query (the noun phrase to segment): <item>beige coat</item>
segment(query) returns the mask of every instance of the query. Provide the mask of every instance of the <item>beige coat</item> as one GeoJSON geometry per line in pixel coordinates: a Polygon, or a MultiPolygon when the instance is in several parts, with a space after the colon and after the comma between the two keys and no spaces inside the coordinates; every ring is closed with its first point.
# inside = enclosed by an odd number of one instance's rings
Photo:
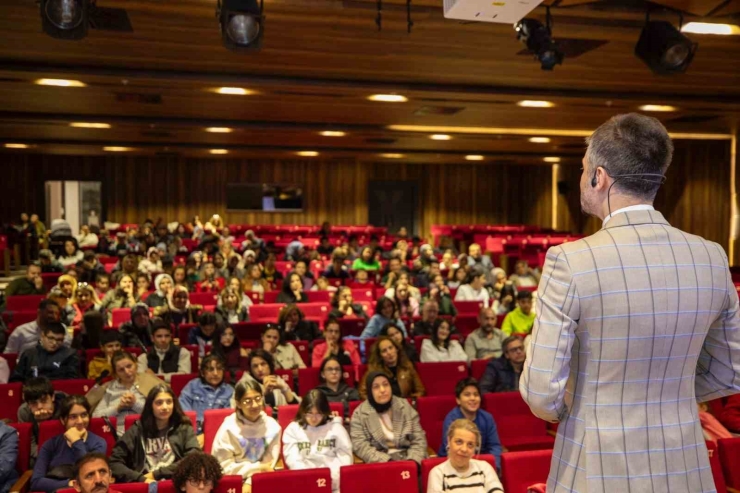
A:
{"type": "Polygon", "coordinates": [[[727,258],[721,246],[671,227],[659,212],[643,210],[615,214],[603,229],[590,237],[549,249],[538,291],[537,315],[519,391],[534,413],[544,419],[560,422],[547,487],[547,492],[611,492],[699,493],[716,491],[695,403],[740,392],[740,318],[738,314],[738,296],[729,274],[727,258]]]}

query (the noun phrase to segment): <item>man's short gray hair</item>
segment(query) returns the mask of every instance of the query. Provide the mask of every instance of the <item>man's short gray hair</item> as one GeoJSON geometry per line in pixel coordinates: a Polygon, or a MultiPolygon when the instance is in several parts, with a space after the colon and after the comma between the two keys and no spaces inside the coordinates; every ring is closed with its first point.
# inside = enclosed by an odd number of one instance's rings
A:
{"type": "Polygon", "coordinates": [[[589,173],[595,173],[597,167],[603,167],[614,180],[621,175],[649,175],[647,176],[632,176],[621,178],[614,186],[624,193],[643,199],[653,200],[662,182],[658,176],[648,176],[654,174],[664,175],[672,160],[673,144],[664,126],[655,118],[635,113],[614,116],[594,131],[586,140],[587,146],[587,160],[590,164],[589,173]]]}

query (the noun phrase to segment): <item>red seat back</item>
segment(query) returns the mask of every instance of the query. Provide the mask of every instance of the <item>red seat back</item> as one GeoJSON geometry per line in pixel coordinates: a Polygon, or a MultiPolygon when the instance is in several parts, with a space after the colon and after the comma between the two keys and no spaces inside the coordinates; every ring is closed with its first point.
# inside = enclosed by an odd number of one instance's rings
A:
{"type": "Polygon", "coordinates": [[[277,302],[277,298],[281,291],[279,290],[279,286],[277,286],[278,281],[276,281],[276,285],[277,290],[266,291],[263,296],[263,303],[268,304],[276,304],[277,302]]]}
{"type": "Polygon", "coordinates": [[[6,301],[6,310],[11,311],[37,311],[39,303],[47,297],[44,295],[19,295],[8,297],[6,301]]]}
{"type": "Polygon", "coordinates": [[[295,385],[293,373],[293,370],[275,370],[275,375],[281,378],[287,383],[291,390],[295,389],[295,385]]]}
{"type": "Polygon", "coordinates": [[[177,327],[177,336],[181,345],[187,343],[189,340],[189,335],[190,331],[195,329],[198,325],[194,323],[190,324],[191,323],[183,323],[177,327]]]}
{"type": "Polygon", "coordinates": [[[131,308],[116,308],[112,310],[112,326],[118,328],[122,324],[127,322],[131,320],[131,308]]]}
{"type": "MultiPolygon", "coordinates": [[[[424,459],[421,464],[422,493],[427,491],[427,487],[429,475],[432,469],[438,465],[446,461],[448,457],[436,457],[434,458],[424,459]]],[[[480,455],[477,455],[473,458],[480,460],[487,461],[495,470],[496,468],[495,459],[493,455],[487,454],[480,455]]]]}
{"type": "Polygon", "coordinates": [[[554,442],[551,436],[547,435],[547,422],[533,415],[521,396],[519,392],[486,393],[484,397],[485,409],[492,414],[498,428],[500,440],[503,446],[512,451],[518,449],[545,448],[549,445],[551,449],[554,442]],[[524,445],[517,447],[517,445],[531,443],[531,447],[524,445]]]}
{"type": "Polygon", "coordinates": [[[379,478],[382,478],[382,490],[397,493],[418,493],[418,465],[412,461],[392,461],[394,462],[349,465],[340,467],[341,490],[355,493],[376,493],[378,490],[379,478]]]}
{"type": "MultiPolygon", "coordinates": [[[[126,431],[132,426],[133,426],[136,421],[140,420],[141,416],[139,415],[126,415],[124,425],[126,431]]],[[[194,431],[198,432],[197,431],[197,424],[196,426],[197,415],[195,411],[184,411],[185,415],[189,418],[192,424],[194,431]]]]}
{"type": "Polygon", "coordinates": [[[318,303],[325,304],[330,303],[332,296],[332,292],[328,291],[307,291],[306,293],[310,303],[318,303]]]}
{"type": "Polygon", "coordinates": [[[367,322],[364,318],[350,317],[346,317],[339,319],[340,330],[343,336],[360,336],[365,327],[367,322]]]}
{"type": "Polygon", "coordinates": [[[454,305],[458,311],[459,314],[465,314],[469,315],[472,314],[477,316],[484,305],[484,303],[480,301],[454,301],[454,305]]]}
{"type": "Polygon", "coordinates": [[[35,309],[30,311],[19,311],[7,312],[4,314],[4,319],[7,320],[7,325],[11,332],[17,327],[24,324],[34,321],[38,315],[38,311],[39,310],[35,309]]]}
{"type": "Polygon", "coordinates": [[[349,404],[348,413],[348,417],[351,419],[356,409],[363,401],[350,401],[349,404]]]}
{"type": "Polygon", "coordinates": [[[426,389],[426,396],[443,395],[454,395],[454,390],[457,382],[464,378],[468,377],[468,370],[467,363],[463,362],[440,362],[438,363],[418,363],[415,365],[421,379],[426,389]]]}
{"type": "MultiPolygon", "coordinates": [[[[18,433],[19,442],[18,443],[18,454],[16,462],[16,470],[21,475],[29,469],[31,448],[32,424],[30,423],[12,423],[8,426],[15,428],[18,433]]],[[[17,411],[17,407],[12,410],[17,411]]]]}
{"type": "Polygon", "coordinates": [[[363,302],[375,303],[376,298],[376,291],[371,287],[366,288],[358,289],[351,289],[353,301],[356,303],[363,302]]]}
{"type": "MultiPolygon", "coordinates": [[[[268,322],[257,322],[251,321],[249,322],[243,322],[231,324],[232,329],[241,342],[249,340],[254,340],[259,341],[262,333],[268,322]]],[[[250,313],[255,308],[254,306],[250,309],[250,313]]]]}
{"type": "MultiPolygon", "coordinates": [[[[105,422],[104,418],[91,418],[88,430],[92,433],[99,436],[106,441],[107,448],[106,455],[110,456],[116,441],[112,433],[111,427],[105,422]]],[[[60,421],[56,420],[48,420],[39,424],[38,447],[40,448],[47,440],[52,438],[65,432],[64,427],[60,421]]],[[[116,417],[110,417],[110,422],[115,428],[116,422],[116,417]]]]}
{"type": "Polygon", "coordinates": [[[719,455],[718,445],[711,441],[706,441],[710,464],[714,480],[717,493],[727,493],[727,487],[723,473],[722,466],[719,455]]]}
{"type": "Polygon", "coordinates": [[[17,418],[17,412],[22,403],[22,383],[18,382],[12,382],[14,383],[0,384],[0,401],[3,403],[0,406],[0,419],[6,419],[14,422],[17,418]]]}
{"type": "MultiPolygon", "coordinates": [[[[265,321],[271,323],[275,323],[277,322],[280,309],[285,305],[283,304],[271,303],[267,303],[260,305],[253,305],[250,309],[250,319],[253,321],[265,321]]],[[[266,297],[270,293],[265,293],[266,297]]]]}
{"type": "Polygon", "coordinates": [[[455,319],[455,327],[459,333],[466,337],[480,326],[478,319],[478,315],[470,314],[459,314],[455,319]]]}
{"type": "Polygon", "coordinates": [[[311,366],[311,358],[309,348],[309,343],[306,341],[287,341],[295,347],[301,358],[306,366],[311,366]]]}
{"type": "Polygon", "coordinates": [[[535,451],[509,452],[502,454],[501,461],[501,475],[503,488],[506,493],[527,493],[528,487],[533,484],[540,483],[546,483],[549,472],[552,454],[552,450],[537,450],[535,451]]]}
{"type": "Polygon", "coordinates": [[[176,374],[171,376],[170,385],[175,395],[179,397],[184,387],[192,380],[199,377],[199,373],[193,373],[189,374],[176,374]]]}
{"type": "Polygon", "coordinates": [[[740,488],[740,469],[737,464],[740,464],[740,437],[722,439],[718,440],[719,457],[721,464],[726,486],[737,489],[740,488]]]}
{"type": "Polygon", "coordinates": [[[91,379],[71,379],[67,380],[53,380],[52,385],[55,391],[63,392],[69,395],[85,395],[95,384],[95,380],[91,379]]]}
{"type": "Polygon", "coordinates": [[[299,305],[300,310],[303,312],[306,317],[317,318],[321,320],[325,320],[329,315],[332,309],[331,305],[327,302],[323,303],[303,303],[299,305]]]}
{"type": "Polygon", "coordinates": [[[276,471],[267,473],[259,473],[252,476],[252,493],[271,493],[290,490],[305,493],[331,493],[332,489],[331,482],[331,470],[328,468],[318,468],[316,469],[276,471]]]}
{"type": "Polygon", "coordinates": [[[443,423],[446,416],[456,405],[456,400],[454,394],[451,395],[422,397],[417,398],[416,408],[419,414],[420,424],[426,434],[428,446],[437,452],[442,442],[443,423]]]}
{"type": "Polygon", "coordinates": [[[189,300],[191,304],[206,306],[217,305],[219,293],[215,292],[195,292],[189,294],[189,300]]]}
{"type": "Polygon", "coordinates": [[[476,379],[480,382],[481,379],[490,360],[472,360],[470,366],[470,372],[472,377],[476,379]]]}

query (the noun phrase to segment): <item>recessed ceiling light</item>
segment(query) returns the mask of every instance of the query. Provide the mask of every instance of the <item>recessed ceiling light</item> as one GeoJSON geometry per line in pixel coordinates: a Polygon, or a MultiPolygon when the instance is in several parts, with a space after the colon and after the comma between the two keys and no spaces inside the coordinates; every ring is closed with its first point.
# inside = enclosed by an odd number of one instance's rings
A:
{"type": "Polygon", "coordinates": [[[555,106],[553,102],[548,101],[538,100],[524,100],[517,102],[517,105],[521,107],[545,108],[550,108],[555,106]]]}
{"type": "Polygon", "coordinates": [[[396,153],[384,153],[379,155],[381,156],[381,157],[389,159],[400,159],[404,157],[405,156],[404,154],[396,153]]]}
{"type": "Polygon", "coordinates": [[[532,137],[527,140],[532,143],[550,143],[551,139],[547,137],[532,137]]]}
{"type": "Polygon", "coordinates": [[[740,26],[729,24],[708,23],[700,22],[690,22],[681,27],[681,32],[687,33],[700,34],[731,35],[740,35],[740,26]]]}
{"type": "Polygon", "coordinates": [[[69,126],[77,128],[100,129],[107,129],[111,128],[111,125],[106,123],[82,122],[72,122],[69,126]]]}
{"type": "Polygon", "coordinates": [[[369,100],[379,102],[406,102],[409,100],[405,96],[397,94],[375,94],[368,97],[369,100]]]}
{"type": "Polygon", "coordinates": [[[29,145],[20,143],[7,143],[3,145],[5,148],[14,149],[25,149],[29,148],[29,145]]]}
{"type": "Polygon", "coordinates": [[[209,152],[211,154],[217,155],[221,155],[228,154],[229,151],[226,149],[210,149],[209,152]]]}
{"type": "Polygon", "coordinates": [[[220,87],[211,90],[214,92],[224,95],[248,95],[253,94],[253,91],[238,87],[220,87]]]}
{"type": "Polygon", "coordinates": [[[543,161],[547,163],[557,163],[561,162],[561,158],[559,157],[547,157],[543,158],[543,161]]]}
{"type": "Polygon", "coordinates": [[[639,107],[640,111],[653,112],[670,112],[677,111],[678,107],[667,105],[663,105],[647,104],[639,107]]]}
{"type": "Polygon", "coordinates": [[[104,151],[113,152],[124,152],[132,150],[133,149],[129,147],[113,146],[107,146],[102,148],[104,151]]]}
{"type": "Polygon", "coordinates": [[[482,161],[484,160],[484,156],[480,155],[466,155],[465,158],[466,160],[471,161],[482,161]]]}
{"type": "Polygon", "coordinates": [[[207,132],[214,133],[230,133],[234,130],[233,129],[228,127],[209,127],[205,129],[207,132]]]}
{"type": "Polygon", "coordinates": [[[41,85],[63,87],[85,87],[86,84],[78,80],[59,79],[55,79],[41,78],[43,79],[38,79],[34,82],[38,85],[41,85]]]}
{"type": "Polygon", "coordinates": [[[444,141],[450,140],[453,138],[449,135],[447,134],[434,134],[429,137],[429,138],[433,140],[444,141]]]}
{"type": "Polygon", "coordinates": [[[319,155],[320,154],[316,151],[300,151],[296,153],[298,154],[297,155],[304,157],[315,157],[319,155]]]}
{"type": "Polygon", "coordinates": [[[327,137],[342,137],[346,135],[346,133],[342,131],[324,131],[320,132],[320,135],[327,137]]]}

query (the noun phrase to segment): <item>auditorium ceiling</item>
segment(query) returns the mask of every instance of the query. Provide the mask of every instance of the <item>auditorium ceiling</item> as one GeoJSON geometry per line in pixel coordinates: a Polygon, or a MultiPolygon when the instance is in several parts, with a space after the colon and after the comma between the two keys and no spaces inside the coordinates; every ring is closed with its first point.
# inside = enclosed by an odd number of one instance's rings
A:
{"type": "MultiPolygon", "coordinates": [[[[2,151],[103,155],[105,146],[145,155],[177,153],[195,157],[212,157],[215,148],[225,157],[288,157],[307,150],[325,157],[455,163],[472,154],[487,161],[548,162],[578,163],[583,150],[583,136],[613,114],[637,110],[644,105],[672,106],[674,111],[655,113],[678,138],[726,137],[736,132],[740,111],[740,36],[687,35],[700,46],[686,74],[658,77],[633,53],[645,19],[645,1],[550,1],[554,36],[578,48],[552,71],[544,71],[518,41],[511,25],[461,22],[443,19],[442,0],[412,0],[413,28],[407,33],[406,0],[383,0],[382,32],[376,27],[376,0],[265,0],[266,19],[262,49],[258,52],[232,52],[223,47],[215,14],[215,0],[98,0],[98,5],[126,9],[133,33],[91,29],[83,41],[62,41],[43,34],[37,3],[33,0],[0,0],[0,144],[22,144],[2,151]],[[85,87],[54,87],[34,84],[40,77],[81,81],[85,87]],[[369,101],[372,94],[403,95],[408,101],[396,103],[369,101]],[[247,95],[222,95],[214,91],[221,86],[246,89],[247,95]],[[518,106],[524,100],[551,101],[550,108],[518,106]],[[72,127],[71,123],[105,123],[109,128],[72,127]],[[229,133],[206,132],[206,128],[231,129],[229,133]],[[449,135],[450,140],[433,140],[435,134],[449,135]]],[[[654,2],[651,17],[678,23],[677,12],[660,6],[683,10],[683,20],[740,24],[740,0],[677,0],[654,2]]],[[[530,16],[545,21],[545,6],[540,6],[530,16]]]]}

